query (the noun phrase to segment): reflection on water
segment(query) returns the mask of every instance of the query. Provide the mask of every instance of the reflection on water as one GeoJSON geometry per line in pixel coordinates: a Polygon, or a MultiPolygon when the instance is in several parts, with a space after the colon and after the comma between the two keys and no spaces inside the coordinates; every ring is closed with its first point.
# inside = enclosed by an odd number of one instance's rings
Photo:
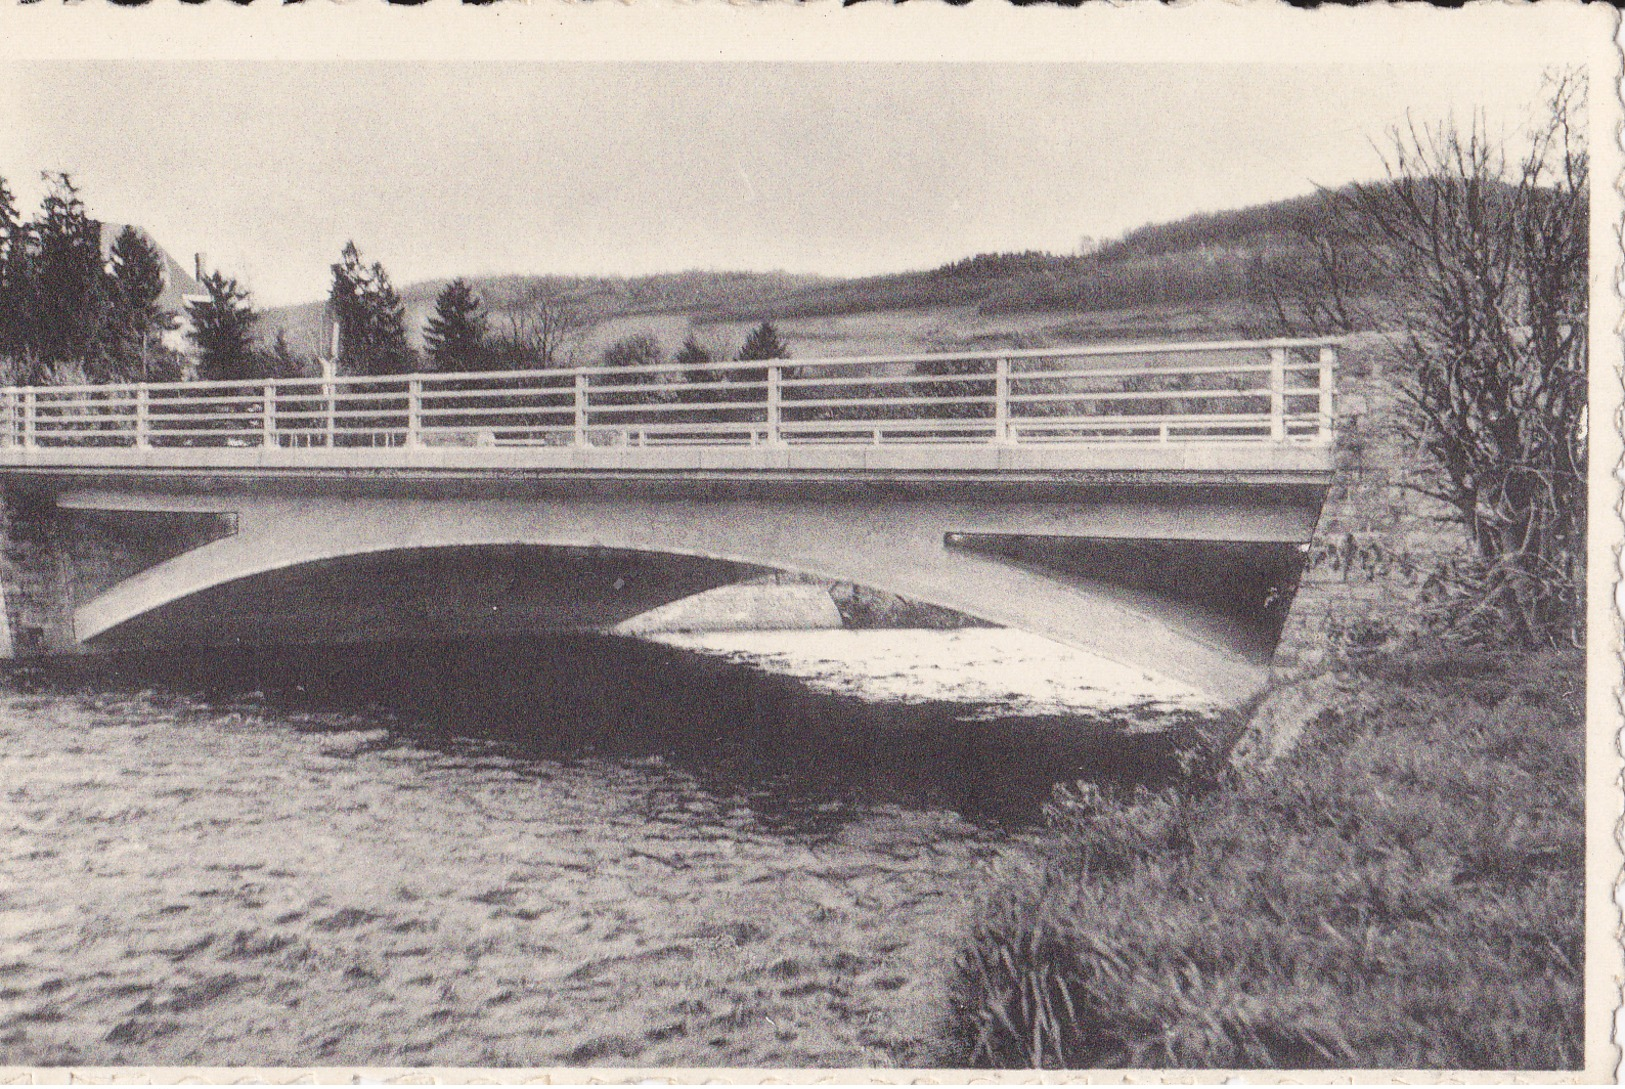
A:
{"type": "MultiPolygon", "coordinates": [[[[776,648],[712,647],[727,658],[623,640],[585,638],[130,658],[20,673],[0,696],[0,835],[0,1064],[627,1065],[919,1065],[952,1060],[932,1048],[952,954],[991,861],[1016,853],[1053,782],[1080,777],[1152,782],[1171,773],[1181,713],[1163,705],[1066,715],[1048,692],[1042,714],[1014,714],[996,701],[881,698],[858,683],[836,692],[741,664],[748,653],[798,658],[779,638],[776,648]]],[[[881,633],[940,657],[952,633],[881,633]]],[[[800,658],[831,660],[827,643],[800,658]]]]}

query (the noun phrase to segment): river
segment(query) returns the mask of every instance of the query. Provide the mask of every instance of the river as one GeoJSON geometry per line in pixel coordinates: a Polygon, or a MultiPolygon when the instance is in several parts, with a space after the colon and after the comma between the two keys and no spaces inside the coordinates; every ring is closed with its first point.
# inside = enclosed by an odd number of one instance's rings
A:
{"type": "Polygon", "coordinates": [[[0,1065],[597,1066],[920,1066],[954,1062],[940,1043],[956,952],[987,883],[1026,852],[1052,784],[1073,779],[1151,783],[1170,774],[1183,725],[1203,710],[1190,694],[1017,632],[973,629],[671,636],[664,644],[595,637],[88,659],[12,669],[0,688],[0,1065]]]}

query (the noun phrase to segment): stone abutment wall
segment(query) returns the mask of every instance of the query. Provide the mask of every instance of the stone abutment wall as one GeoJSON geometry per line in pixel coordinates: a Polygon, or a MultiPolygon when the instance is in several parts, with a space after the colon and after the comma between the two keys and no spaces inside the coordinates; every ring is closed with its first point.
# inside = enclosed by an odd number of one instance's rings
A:
{"type": "Polygon", "coordinates": [[[1424,459],[1404,437],[1399,424],[1404,410],[1390,357],[1379,337],[1365,334],[1340,350],[1337,408],[1336,475],[1320,519],[1273,666],[1283,680],[1311,671],[1335,650],[1375,645],[1414,626],[1431,576],[1443,563],[1466,552],[1468,541],[1460,525],[1444,520],[1445,506],[1404,485],[1429,471],[1424,459]]]}

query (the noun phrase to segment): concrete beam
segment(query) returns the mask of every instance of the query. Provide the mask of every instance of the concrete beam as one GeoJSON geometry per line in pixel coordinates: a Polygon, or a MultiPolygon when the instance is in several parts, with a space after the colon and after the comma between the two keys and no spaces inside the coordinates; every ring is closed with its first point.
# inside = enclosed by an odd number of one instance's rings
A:
{"type": "Polygon", "coordinates": [[[678,474],[705,471],[763,473],[786,472],[854,474],[909,472],[951,476],[964,473],[1181,473],[1277,479],[1331,472],[1332,448],[1323,444],[1236,442],[1104,442],[1089,444],[904,443],[837,445],[602,447],[433,447],[290,448],[249,446],[132,448],[128,447],[0,447],[0,472],[85,470],[123,471],[272,470],[301,472],[379,470],[522,472],[623,472],[678,474]]]}

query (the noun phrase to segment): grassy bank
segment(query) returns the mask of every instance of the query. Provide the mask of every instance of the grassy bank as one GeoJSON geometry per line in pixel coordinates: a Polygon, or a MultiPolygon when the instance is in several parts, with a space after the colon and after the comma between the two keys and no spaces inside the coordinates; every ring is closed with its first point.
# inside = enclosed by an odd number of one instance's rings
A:
{"type": "Polygon", "coordinates": [[[1290,755],[1263,774],[1199,773],[1181,789],[1110,799],[1087,789],[1059,793],[1048,814],[1052,835],[1038,862],[1008,872],[963,955],[951,1030],[964,1062],[994,1067],[1361,1067],[1522,1069],[1576,1068],[1582,1063],[1583,867],[1583,671],[1578,655],[1515,658],[1396,658],[1364,665],[1350,703],[1320,716],[1290,755]]]}

